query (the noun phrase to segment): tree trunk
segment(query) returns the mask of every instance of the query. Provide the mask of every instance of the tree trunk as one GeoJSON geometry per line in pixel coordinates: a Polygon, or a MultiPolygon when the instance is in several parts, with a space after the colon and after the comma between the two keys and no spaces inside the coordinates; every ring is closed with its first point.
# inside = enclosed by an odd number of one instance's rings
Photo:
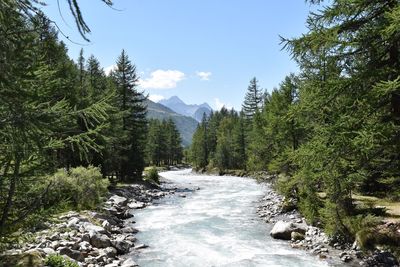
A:
{"type": "Polygon", "coordinates": [[[8,189],[8,194],[6,202],[2,212],[2,216],[0,222],[0,229],[2,229],[3,230],[9,215],[9,213],[12,207],[13,203],[13,198],[15,194],[16,188],[16,183],[19,175],[20,167],[20,160],[17,156],[15,163],[13,176],[11,177],[9,191],[8,189]]]}

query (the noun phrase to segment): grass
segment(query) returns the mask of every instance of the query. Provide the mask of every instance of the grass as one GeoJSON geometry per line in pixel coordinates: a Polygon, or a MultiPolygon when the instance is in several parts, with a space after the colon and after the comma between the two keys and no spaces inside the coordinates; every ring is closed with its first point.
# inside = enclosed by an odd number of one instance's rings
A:
{"type": "MultiPolygon", "coordinates": [[[[389,222],[400,223],[400,202],[397,202],[386,199],[373,196],[362,195],[358,194],[353,194],[352,197],[355,204],[359,207],[367,207],[370,209],[384,208],[385,213],[381,216],[384,222],[389,222]]],[[[326,199],[326,192],[321,192],[317,195],[322,199],[326,199]]]]}
{"type": "Polygon", "coordinates": [[[372,208],[383,207],[385,208],[385,214],[383,217],[385,222],[393,222],[395,223],[400,222],[400,202],[396,202],[372,196],[368,196],[355,194],[354,193],[353,198],[354,199],[356,204],[361,205],[359,204],[364,205],[372,208]]]}

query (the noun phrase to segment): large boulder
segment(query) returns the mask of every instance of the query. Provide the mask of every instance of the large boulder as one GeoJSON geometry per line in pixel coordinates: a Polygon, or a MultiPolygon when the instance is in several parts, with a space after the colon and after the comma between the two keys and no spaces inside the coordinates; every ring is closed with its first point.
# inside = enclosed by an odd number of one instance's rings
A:
{"type": "Polygon", "coordinates": [[[128,241],[121,239],[115,239],[117,240],[112,240],[111,243],[114,248],[116,248],[117,252],[120,254],[124,254],[128,253],[133,245],[130,241],[128,241]]]}
{"type": "Polygon", "coordinates": [[[297,232],[303,234],[305,234],[306,230],[306,227],[300,224],[296,224],[291,222],[278,221],[274,226],[270,233],[271,236],[276,239],[291,240],[292,231],[293,232],[297,232]]]}
{"type": "Polygon", "coordinates": [[[117,250],[113,247],[108,247],[104,249],[103,249],[100,251],[100,255],[103,254],[107,256],[107,258],[115,258],[115,257],[117,254],[117,250]]]}
{"type": "Polygon", "coordinates": [[[73,259],[77,261],[83,262],[85,257],[84,256],[80,251],[69,249],[71,248],[66,247],[63,247],[58,250],[58,251],[60,255],[65,255],[72,259],[73,259]]]}
{"type": "Polygon", "coordinates": [[[124,206],[128,203],[128,199],[127,198],[116,195],[114,195],[110,197],[109,201],[112,202],[113,202],[114,205],[124,206]]]}
{"type": "Polygon", "coordinates": [[[110,246],[111,245],[110,238],[106,235],[98,233],[93,233],[92,231],[90,238],[90,243],[93,247],[100,248],[106,248],[110,246]]]}
{"type": "Polygon", "coordinates": [[[132,259],[130,258],[126,260],[121,264],[121,267],[133,267],[140,266],[132,259]]]}
{"type": "Polygon", "coordinates": [[[147,205],[143,202],[137,201],[133,201],[129,203],[128,206],[131,209],[141,209],[145,207],[147,205]]]}
{"type": "Polygon", "coordinates": [[[79,228],[79,224],[80,220],[78,217],[72,217],[67,223],[67,227],[72,228],[79,228]]]}
{"type": "Polygon", "coordinates": [[[92,232],[104,234],[107,234],[107,232],[103,227],[99,226],[86,222],[83,225],[85,231],[88,232],[92,232]]]}

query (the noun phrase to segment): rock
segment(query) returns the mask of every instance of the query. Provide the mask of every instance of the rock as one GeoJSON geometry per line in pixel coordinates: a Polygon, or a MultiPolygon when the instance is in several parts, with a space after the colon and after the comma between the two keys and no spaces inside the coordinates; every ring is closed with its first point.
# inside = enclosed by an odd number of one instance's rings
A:
{"type": "Polygon", "coordinates": [[[51,246],[49,247],[55,250],[60,246],[60,241],[54,241],[52,242],[51,242],[49,246],[51,246]]]}
{"type": "Polygon", "coordinates": [[[319,254],[319,258],[322,259],[326,259],[327,257],[327,255],[325,254],[319,254]]]}
{"type": "Polygon", "coordinates": [[[63,247],[58,250],[58,251],[60,255],[65,255],[77,261],[83,262],[84,261],[84,257],[82,253],[76,250],[73,250],[67,247],[63,247]]]}
{"type": "Polygon", "coordinates": [[[55,254],[56,252],[54,249],[50,248],[46,247],[48,248],[43,248],[43,251],[46,255],[55,254]]]}
{"type": "Polygon", "coordinates": [[[321,248],[321,252],[324,253],[328,253],[328,249],[326,248],[321,248]]]}
{"type": "Polygon", "coordinates": [[[102,227],[106,230],[110,232],[112,228],[110,223],[106,220],[105,219],[102,223],[102,227]]]}
{"type": "MultiPolygon", "coordinates": [[[[96,212],[93,213],[93,218],[101,220],[107,220],[111,225],[116,226],[122,223],[122,221],[116,217],[112,215],[100,214],[96,212]]],[[[117,212],[116,208],[115,210],[112,209],[113,212],[117,213],[117,212]]]]}
{"type": "Polygon", "coordinates": [[[274,226],[270,233],[271,236],[276,239],[290,240],[291,238],[291,234],[292,232],[296,232],[300,233],[304,235],[306,231],[304,227],[301,225],[289,222],[279,221],[274,225],[274,226]]]}
{"type": "Polygon", "coordinates": [[[125,254],[129,252],[133,244],[131,242],[123,240],[115,240],[111,241],[112,246],[116,249],[119,254],[125,254]]]}
{"type": "Polygon", "coordinates": [[[83,225],[83,226],[85,230],[85,231],[90,232],[92,231],[97,233],[106,234],[107,232],[104,228],[87,222],[86,221],[83,225]]]}
{"type": "Polygon", "coordinates": [[[71,217],[76,217],[80,215],[76,212],[74,211],[70,211],[65,214],[59,217],[59,219],[63,220],[73,218],[71,217]]]}
{"type": "Polygon", "coordinates": [[[135,249],[139,250],[140,249],[144,249],[149,247],[149,246],[144,244],[140,244],[136,246],[135,245],[135,249]]]}
{"type": "Polygon", "coordinates": [[[49,240],[54,241],[61,239],[60,238],[60,233],[55,233],[49,237],[49,240]]]}
{"type": "Polygon", "coordinates": [[[353,258],[349,255],[344,255],[344,256],[340,258],[343,262],[347,262],[346,263],[351,261],[352,259],[353,258]]]}
{"type": "Polygon", "coordinates": [[[121,267],[133,267],[140,266],[132,259],[130,258],[126,260],[121,264],[121,267]]]}
{"type": "Polygon", "coordinates": [[[366,261],[368,266],[381,266],[386,267],[399,266],[399,263],[395,256],[389,252],[384,252],[375,252],[373,256],[367,259],[367,261],[366,261]]]}
{"type": "Polygon", "coordinates": [[[115,214],[117,217],[117,218],[122,219],[128,219],[134,217],[134,215],[128,210],[124,210],[126,211],[118,212],[115,214]]]}
{"type": "Polygon", "coordinates": [[[141,209],[145,207],[146,205],[145,203],[138,201],[133,201],[129,203],[128,206],[131,209],[141,209]]]}
{"type": "Polygon", "coordinates": [[[91,250],[92,247],[91,246],[89,242],[87,241],[83,241],[79,243],[78,246],[79,250],[82,251],[86,251],[91,250]]]}
{"type": "Polygon", "coordinates": [[[80,219],[76,217],[74,217],[70,219],[67,223],[67,227],[72,228],[79,228],[78,222],[79,224],[80,219]]]}
{"type": "Polygon", "coordinates": [[[107,257],[108,258],[115,258],[115,257],[117,254],[117,250],[113,247],[108,247],[104,249],[100,252],[100,256],[101,254],[105,254],[107,257]]]}
{"type": "Polygon", "coordinates": [[[127,235],[125,239],[126,240],[132,242],[136,242],[137,240],[135,236],[131,235],[127,235]]]}
{"type": "Polygon", "coordinates": [[[138,233],[138,230],[135,228],[127,226],[127,227],[122,228],[121,231],[124,233],[134,233],[132,234],[138,233]]]}
{"type": "Polygon", "coordinates": [[[304,234],[297,232],[291,232],[291,240],[293,241],[304,240],[305,236],[304,234]]]}
{"type": "Polygon", "coordinates": [[[110,246],[111,244],[109,237],[103,234],[97,233],[95,233],[91,235],[90,242],[91,245],[97,248],[105,248],[110,246]]]}
{"type": "Polygon", "coordinates": [[[81,238],[81,242],[87,241],[85,242],[90,242],[90,235],[88,233],[84,233],[86,234],[83,234],[81,238]]]}
{"type": "Polygon", "coordinates": [[[116,195],[114,195],[110,197],[109,200],[110,201],[117,205],[124,206],[126,205],[128,201],[127,198],[116,195]]]}

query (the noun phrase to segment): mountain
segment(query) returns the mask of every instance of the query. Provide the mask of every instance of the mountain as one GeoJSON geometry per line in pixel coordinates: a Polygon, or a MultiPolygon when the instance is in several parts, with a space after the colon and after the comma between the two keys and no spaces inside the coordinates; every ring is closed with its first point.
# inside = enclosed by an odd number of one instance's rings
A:
{"type": "Polygon", "coordinates": [[[159,103],[169,108],[177,113],[185,116],[189,116],[200,122],[205,112],[207,116],[208,115],[212,112],[212,108],[206,103],[200,104],[201,105],[192,104],[190,105],[183,102],[180,98],[176,96],[172,96],[171,98],[162,100],[159,103]]]}
{"type": "Polygon", "coordinates": [[[199,123],[193,118],[188,116],[184,116],[175,112],[169,108],[161,104],[148,100],[146,101],[147,107],[147,117],[150,118],[162,120],[167,120],[171,117],[174,122],[181,135],[182,141],[183,146],[189,146],[192,141],[192,137],[199,123]]]}

